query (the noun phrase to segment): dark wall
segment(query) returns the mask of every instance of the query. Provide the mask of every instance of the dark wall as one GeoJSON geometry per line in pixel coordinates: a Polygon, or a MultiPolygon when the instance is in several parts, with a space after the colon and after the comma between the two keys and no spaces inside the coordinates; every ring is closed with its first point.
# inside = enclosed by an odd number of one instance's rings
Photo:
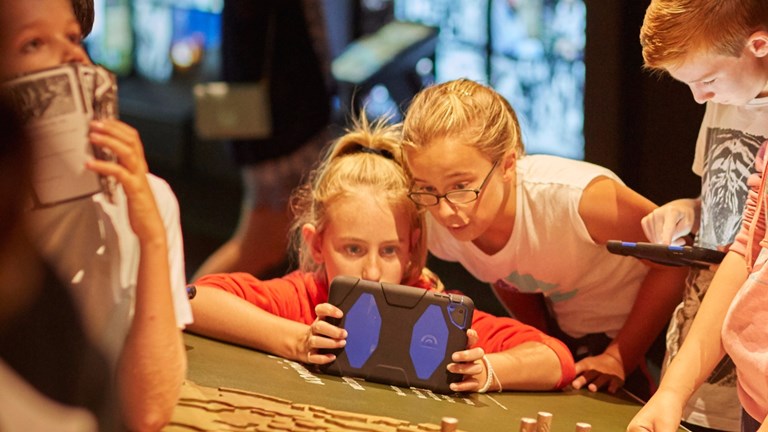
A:
{"type": "Polygon", "coordinates": [[[645,11],[650,1],[625,0],[615,1],[587,0],[587,26],[585,108],[585,159],[612,169],[631,187],[658,204],[677,198],[698,196],[701,181],[691,170],[696,138],[705,107],[695,103],[687,87],[665,75],[653,74],[643,69],[639,33],[645,11]]]}

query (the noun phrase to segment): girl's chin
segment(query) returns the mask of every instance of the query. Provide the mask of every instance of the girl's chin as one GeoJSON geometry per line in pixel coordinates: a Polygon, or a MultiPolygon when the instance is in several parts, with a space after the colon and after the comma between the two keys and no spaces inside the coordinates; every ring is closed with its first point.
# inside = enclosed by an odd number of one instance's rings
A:
{"type": "Polygon", "coordinates": [[[463,241],[469,241],[473,240],[471,231],[469,225],[462,225],[460,226],[447,227],[448,231],[458,240],[463,241]]]}

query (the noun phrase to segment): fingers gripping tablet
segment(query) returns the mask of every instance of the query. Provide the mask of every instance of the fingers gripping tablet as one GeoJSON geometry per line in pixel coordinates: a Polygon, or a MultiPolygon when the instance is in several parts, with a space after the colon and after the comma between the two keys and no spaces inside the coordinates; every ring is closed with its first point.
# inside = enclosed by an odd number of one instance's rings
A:
{"type": "Polygon", "coordinates": [[[465,296],[435,292],[402,285],[375,282],[341,276],[332,281],[329,292],[329,303],[336,305],[345,313],[342,319],[327,319],[332,323],[346,329],[348,333],[346,348],[332,351],[337,355],[336,361],[320,367],[324,372],[336,375],[358,377],[370,381],[409,387],[426,388],[438,393],[452,393],[448,385],[461,379],[460,375],[449,373],[446,369],[453,352],[466,349],[467,339],[466,331],[471,325],[474,308],[472,300],[465,296]]]}
{"type": "Polygon", "coordinates": [[[664,245],[651,243],[635,242],[626,242],[614,240],[607,241],[607,248],[612,253],[640,258],[663,264],[674,266],[687,266],[703,268],[708,268],[709,266],[719,264],[725,256],[725,252],[710,249],[692,246],[684,246],[664,245]]]}

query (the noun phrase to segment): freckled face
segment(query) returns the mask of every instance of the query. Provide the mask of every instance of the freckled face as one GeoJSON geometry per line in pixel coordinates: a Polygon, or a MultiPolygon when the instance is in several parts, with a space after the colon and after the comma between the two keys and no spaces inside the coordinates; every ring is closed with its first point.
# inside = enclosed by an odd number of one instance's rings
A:
{"type": "Polygon", "coordinates": [[[0,82],[20,74],[53,67],[70,62],[88,63],[89,59],[81,44],[82,34],[79,24],[75,17],[69,0],[0,0],[0,82]]]}

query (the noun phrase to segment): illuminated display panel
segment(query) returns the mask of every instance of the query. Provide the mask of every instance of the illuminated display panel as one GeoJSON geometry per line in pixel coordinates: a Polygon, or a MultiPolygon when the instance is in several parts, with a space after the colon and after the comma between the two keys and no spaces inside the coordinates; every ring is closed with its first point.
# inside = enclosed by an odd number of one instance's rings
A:
{"type": "Polygon", "coordinates": [[[135,75],[153,81],[161,82],[183,78],[205,79],[217,76],[221,39],[221,11],[224,0],[95,0],[96,16],[93,33],[86,39],[86,46],[94,61],[112,70],[120,76],[135,75]]]}
{"type": "Polygon", "coordinates": [[[435,79],[439,82],[465,77],[490,85],[509,100],[519,116],[528,153],[545,153],[580,159],[584,157],[583,123],[584,119],[584,87],[585,75],[584,52],[586,37],[586,8],[583,0],[394,0],[396,19],[418,22],[439,27],[440,32],[435,61],[435,79]]]}

